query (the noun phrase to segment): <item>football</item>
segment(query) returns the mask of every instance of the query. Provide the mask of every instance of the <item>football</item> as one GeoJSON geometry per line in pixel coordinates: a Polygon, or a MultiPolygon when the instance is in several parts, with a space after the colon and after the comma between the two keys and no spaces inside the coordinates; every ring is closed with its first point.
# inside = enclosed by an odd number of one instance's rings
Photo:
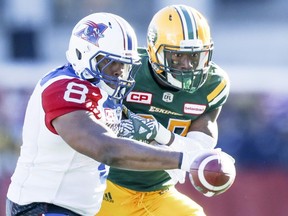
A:
{"type": "Polygon", "coordinates": [[[195,188],[197,190],[206,196],[211,197],[222,193],[228,190],[232,185],[235,179],[236,175],[235,160],[229,155],[224,152],[216,150],[211,150],[197,155],[195,159],[191,165],[190,170],[189,177],[192,184],[195,188]]]}

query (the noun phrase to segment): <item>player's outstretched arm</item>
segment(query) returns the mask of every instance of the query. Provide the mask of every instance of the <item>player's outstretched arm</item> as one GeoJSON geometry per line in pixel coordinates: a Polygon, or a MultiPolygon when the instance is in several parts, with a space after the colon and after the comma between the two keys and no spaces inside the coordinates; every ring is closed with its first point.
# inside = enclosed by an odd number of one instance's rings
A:
{"type": "MultiPolygon", "coordinates": [[[[210,112],[202,114],[197,120],[194,120],[190,127],[186,136],[187,137],[179,137],[181,136],[175,134],[175,136],[172,135],[172,139],[169,141],[170,145],[177,149],[177,147],[178,143],[183,143],[185,149],[185,146],[189,146],[188,149],[195,147],[196,148],[198,147],[204,149],[211,149],[215,148],[216,145],[218,140],[218,126],[217,119],[221,111],[221,107],[218,107],[218,108],[210,112]]],[[[179,146],[180,150],[183,147],[179,146]]]]}
{"type": "Polygon", "coordinates": [[[217,119],[221,111],[221,107],[220,107],[210,112],[206,113],[202,115],[196,120],[194,120],[189,129],[186,137],[181,136],[173,133],[167,129],[162,125],[158,123],[156,119],[146,119],[139,116],[135,114],[128,110],[127,114],[128,119],[123,123],[123,130],[118,135],[121,137],[127,137],[138,140],[148,140],[155,139],[156,142],[160,144],[169,146],[174,149],[180,151],[193,151],[199,149],[213,149],[216,145],[218,137],[218,130],[217,119]],[[139,127],[146,128],[146,133],[139,133],[139,127]],[[150,135],[149,139],[145,138],[146,134],[150,135]],[[154,126],[159,125],[156,127],[154,126]]]}
{"type": "MultiPolygon", "coordinates": [[[[138,141],[118,137],[105,125],[95,118],[93,114],[83,110],[81,111],[75,111],[64,115],[54,119],[52,123],[56,131],[73,149],[98,161],[114,167],[125,169],[142,170],[152,170],[175,169],[180,168],[182,164],[182,158],[183,154],[179,152],[175,152],[144,144],[138,141]]],[[[183,157],[188,165],[187,159],[188,157],[183,157]]]]}

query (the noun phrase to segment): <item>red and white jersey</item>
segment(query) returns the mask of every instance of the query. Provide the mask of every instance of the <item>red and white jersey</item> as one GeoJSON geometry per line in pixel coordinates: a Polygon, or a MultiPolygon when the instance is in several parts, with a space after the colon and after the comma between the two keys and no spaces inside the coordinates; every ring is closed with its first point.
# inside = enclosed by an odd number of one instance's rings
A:
{"type": "Polygon", "coordinates": [[[66,65],[48,74],[42,79],[38,83],[29,101],[26,113],[23,130],[23,144],[21,147],[21,152],[7,195],[10,200],[21,205],[28,204],[34,202],[43,202],[52,203],[74,211],[81,215],[95,215],[101,204],[104,191],[106,187],[106,179],[109,171],[109,167],[73,150],[57,133],[50,121],[62,115],[77,110],[85,110],[93,112],[97,119],[107,125],[116,125],[120,122],[121,116],[121,109],[119,104],[116,104],[110,99],[105,91],[87,81],[79,79],[70,65],[66,65]]]}

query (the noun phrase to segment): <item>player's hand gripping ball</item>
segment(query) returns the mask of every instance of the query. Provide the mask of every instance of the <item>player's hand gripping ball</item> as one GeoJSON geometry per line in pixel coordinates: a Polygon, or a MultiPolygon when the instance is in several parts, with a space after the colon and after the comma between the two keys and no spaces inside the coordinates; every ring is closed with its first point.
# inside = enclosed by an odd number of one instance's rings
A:
{"type": "Polygon", "coordinates": [[[235,162],[234,158],[224,152],[217,150],[212,150],[207,152],[203,152],[198,155],[195,159],[191,165],[189,176],[192,184],[195,188],[197,190],[206,196],[211,197],[222,193],[228,190],[232,185],[235,179],[236,175],[235,162]]]}

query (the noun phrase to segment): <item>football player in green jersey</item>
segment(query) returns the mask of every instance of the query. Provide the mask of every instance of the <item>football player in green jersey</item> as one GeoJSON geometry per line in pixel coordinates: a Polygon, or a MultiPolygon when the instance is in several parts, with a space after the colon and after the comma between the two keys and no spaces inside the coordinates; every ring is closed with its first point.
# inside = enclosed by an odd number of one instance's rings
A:
{"type": "MultiPolygon", "coordinates": [[[[193,8],[183,5],[172,5],[162,9],[155,14],[150,23],[147,35],[148,49],[138,49],[142,59],[142,65],[136,76],[136,85],[124,102],[128,109],[140,116],[157,120],[160,124],[155,140],[161,144],[167,145],[175,149],[215,149],[218,137],[217,119],[221,111],[221,107],[225,103],[229,93],[229,80],[225,72],[211,60],[213,48],[213,44],[210,34],[210,28],[204,16],[193,8]]],[[[97,215],[110,216],[114,215],[127,216],[141,216],[145,215],[162,216],[201,216],[205,215],[203,208],[191,199],[177,191],[174,186],[177,182],[184,183],[185,173],[179,170],[144,172],[122,170],[111,168],[108,178],[108,183],[101,209],[97,215]]]]}

